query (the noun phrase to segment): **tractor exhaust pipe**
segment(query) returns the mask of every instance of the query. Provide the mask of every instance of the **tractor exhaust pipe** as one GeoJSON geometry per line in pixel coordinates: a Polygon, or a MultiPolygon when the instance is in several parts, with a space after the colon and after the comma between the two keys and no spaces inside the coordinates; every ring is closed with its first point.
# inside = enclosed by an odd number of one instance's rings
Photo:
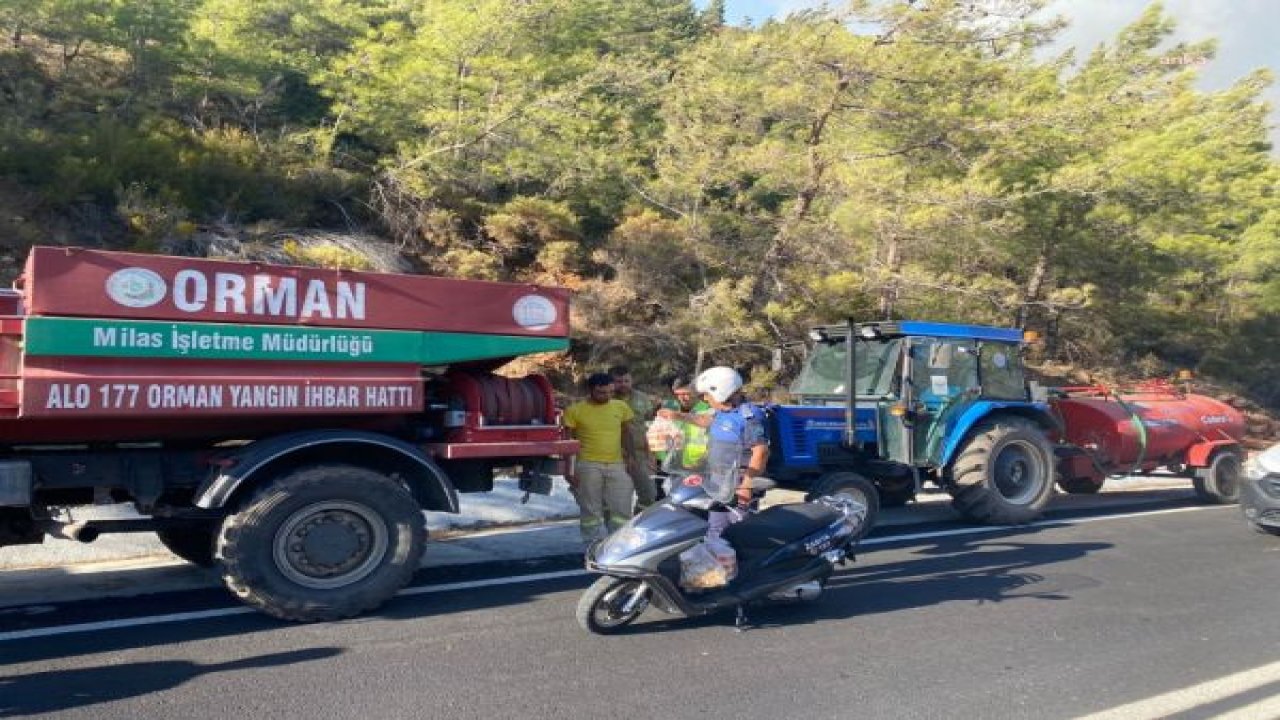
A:
{"type": "Polygon", "coordinates": [[[90,523],[65,523],[50,521],[44,526],[44,532],[51,537],[76,541],[87,544],[96,540],[102,532],[90,523]]]}
{"type": "Polygon", "coordinates": [[[856,328],[854,320],[850,317],[846,319],[846,373],[847,379],[845,385],[846,396],[845,409],[845,446],[849,448],[856,448],[856,417],[857,401],[855,347],[856,339],[856,328]]]}

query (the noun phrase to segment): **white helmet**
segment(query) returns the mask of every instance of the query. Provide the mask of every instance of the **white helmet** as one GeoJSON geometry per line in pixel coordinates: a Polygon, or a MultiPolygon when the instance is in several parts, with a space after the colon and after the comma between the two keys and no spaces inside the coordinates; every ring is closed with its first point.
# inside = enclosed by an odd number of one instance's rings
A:
{"type": "Polygon", "coordinates": [[[743,379],[737,371],[729,367],[717,366],[703,371],[697,378],[695,387],[698,392],[710,394],[717,402],[724,403],[743,387],[743,379]]]}

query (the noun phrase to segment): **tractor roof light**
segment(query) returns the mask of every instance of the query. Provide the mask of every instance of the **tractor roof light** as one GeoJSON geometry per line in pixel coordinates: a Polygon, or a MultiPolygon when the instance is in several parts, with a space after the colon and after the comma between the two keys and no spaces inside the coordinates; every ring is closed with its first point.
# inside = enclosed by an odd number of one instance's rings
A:
{"type": "Polygon", "coordinates": [[[1194,375],[1193,371],[1186,369],[1180,369],[1177,374],[1178,379],[1182,381],[1189,381],[1193,379],[1194,375]]]}
{"type": "Polygon", "coordinates": [[[1032,330],[1025,330],[1023,334],[1023,342],[1028,344],[1036,342],[1040,340],[1040,336],[1039,332],[1032,330]]]}
{"type": "Polygon", "coordinates": [[[859,329],[859,334],[862,338],[870,340],[879,338],[881,334],[880,329],[877,325],[862,325],[859,329]]]}
{"type": "Polygon", "coordinates": [[[827,332],[820,328],[814,328],[809,331],[809,339],[816,343],[824,343],[829,342],[829,336],[827,332]]]}

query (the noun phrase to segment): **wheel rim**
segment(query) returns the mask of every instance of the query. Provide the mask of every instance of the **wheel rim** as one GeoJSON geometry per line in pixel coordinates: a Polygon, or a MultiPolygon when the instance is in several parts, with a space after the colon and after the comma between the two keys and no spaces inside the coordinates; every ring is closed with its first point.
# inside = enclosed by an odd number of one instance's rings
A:
{"type": "Polygon", "coordinates": [[[315,589],[332,589],[358,582],[376,570],[384,560],[389,546],[386,525],[376,511],[362,504],[345,501],[328,501],[309,505],[293,513],[281,526],[274,539],[273,550],[275,565],[286,578],[302,586],[315,589]]]}
{"type": "Polygon", "coordinates": [[[647,599],[642,598],[629,613],[624,611],[625,606],[635,592],[645,592],[645,585],[639,581],[627,581],[619,583],[605,592],[595,604],[592,609],[592,620],[600,628],[615,628],[629,623],[641,614],[647,606],[647,599]]]}
{"type": "Polygon", "coordinates": [[[1024,504],[1031,501],[1037,495],[1042,484],[1045,474],[1037,447],[1031,442],[1023,440],[1013,440],[1003,447],[993,462],[993,479],[996,489],[1004,499],[1013,504],[1024,504]]]}

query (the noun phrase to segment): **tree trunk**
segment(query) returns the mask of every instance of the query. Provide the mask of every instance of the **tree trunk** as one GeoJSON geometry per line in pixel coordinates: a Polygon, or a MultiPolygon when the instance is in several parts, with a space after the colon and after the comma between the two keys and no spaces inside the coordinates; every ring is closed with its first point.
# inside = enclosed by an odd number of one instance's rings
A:
{"type": "Polygon", "coordinates": [[[1016,315],[1015,326],[1019,328],[1025,328],[1030,316],[1032,304],[1041,301],[1043,292],[1052,263],[1054,244],[1051,240],[1042,244],[1041,249],[1026,285],[1016,315]]]}
{"type": "Polygon", "coordinates": [[[886,284],[881,288],[878,311],[881,319],[886,320],[892,319],[899,293],[899,281],[898,274],[901,268],[900,242],[897,233],[891,233],[889,237],[885,255],[885,266],[887,273],[886,284]]]}
{"type": "MultiPolygon", "coordinates": [[[[841,99],[851,83],[851,74],[843,69],[836,69],[835,82],[827,105],[813,119],[805,143],[808,148],[809,169],[804,184],[798,192],[796,202],[789,216],[783,219],[762,259],[759,276],[769,279],[776,291],[781,289],[776,268],[785,256],[792,229],[800,224],[809,214],[813,204],[820,192],[822,182],[829,164],[819,151],[827,125],[840,108],[841,99]]],[[[764,304],[761,289],[767,283],[759,283],[754,294],[760,306],[764,304]]]]}

